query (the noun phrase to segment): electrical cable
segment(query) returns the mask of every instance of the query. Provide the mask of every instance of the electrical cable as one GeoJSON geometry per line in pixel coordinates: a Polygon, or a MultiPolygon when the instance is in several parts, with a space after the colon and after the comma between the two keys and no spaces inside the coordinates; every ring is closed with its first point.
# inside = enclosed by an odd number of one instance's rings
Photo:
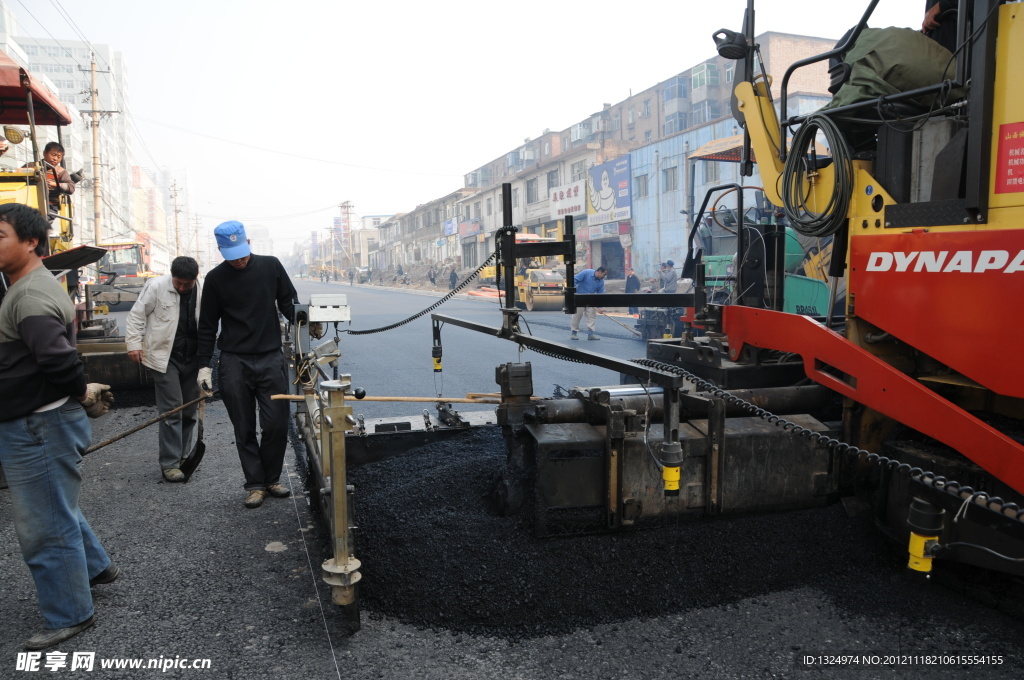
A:
{"type": "Polygon", "coordinates": [[[843,134],[829,116],[818,113],[809,116],[793,137],[793,145],[782,174],[783,189],[781,193],[784,212],[794,229],[805,236],[826,236],[836,233],[846,222],[848,209],[853,190],[854,176],[851,152],[843,134]],[[812,210],[807,204],[807,198],[819,175],[814,142],[818,129],[824,134],[832,154],[833,186],[827,203],[820,211],[812,210]]]}
{"type": "Polygon", "coordinates": [[[987,547],[975,544],[963,542],[951,542],[953,543],[939,544],[932,549],[931,554],[934,557],[941,557],[941,553],[957,548],[972,548],[984,552],[1002,560],[1015,563],[1024,563],[1024,557],[1018,558],[1011,557],[997,552],[987,547]]]}
{"type": "Polygon", "coordinates": [[[492,253],[477,269],[448,293],[428,307],[413,315],[403,320],[390,325],[373,329],[361,330],[352,330],[348,329],[342,332],[352,335],[366,335],[389,331],[407,324],[431,312],[452,298],[463,289],[468,286],[491,261],[495,259],[497,253],[492,253]]]}

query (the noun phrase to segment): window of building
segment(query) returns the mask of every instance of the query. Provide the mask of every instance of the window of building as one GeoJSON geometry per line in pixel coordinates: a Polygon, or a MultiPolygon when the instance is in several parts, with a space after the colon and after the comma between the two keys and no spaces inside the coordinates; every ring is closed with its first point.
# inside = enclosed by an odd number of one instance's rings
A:
{"type": "Polygon", "coordinates": [[[526,181],[526,199],[528,205],[539,201],[538,184],[538,178],[533,178],[526,181]]]}
{"type": "Polygon", "coordinates": [[[481,204],[479,201],[474,204],[474,217],[476,218],[480,218],[481,216],[481,204]]]}
{"type": "Polygon", "coordinates": [[[662,192],[677,191],[678,177],[677,167],[671,167],[662,169],[662,192]]]}
{"type": "Polygon", "coordinates": [[[493,202],[491,198],[486,198],[486,215],[490,217],[493,213],[493,202]]]}
{"type": "Polygon", "coordinates": [[[627,119],[629,125],[635,125],[635,111],[632,107],[628,111],[628,115],[627,119]]]}
{"type": "Polygon", "coordinates": [[[611,131],[620,130],[621,118],[619,114],[614,114],[611,119],[611,131]]]}
{"type": "Polygon", "coordinates": [[[645,174],[634,176],[634,185],[636,192],[636,197],[640,198],[648,196],[648,175],[645,174]]]}
{"type": "Polygon", "coordinates": [[[515,186],[512,190],[512,208],[519,208],[519,188],[515,186]]]}
{"type": "Polygon", "coordinates": [[[731,83],[734,81],[735,69],[735,62],[729,61],[725,66],[724,70],[726,83],[731,83]]]}
{"type": "Polygon", "coordinates": [[[717,184],[720,180],[720,164],[717,162],[706,162],[701,164],[704,166],[704,179],[705,183],[712,183],[717,184]]]}
{"type": "Polygon", "coordinates": [[[688,93],[688,81],[685,77],[677,76],[666,82],[664,89],[664,97],[665,101],[669,101],[673,99],[687,97],[688,93]]]}
{"type": "Polygon", "coordinates": [[[43,46],[43,52],[48,56],[54,58],[74,58],[70,51],[58,46],[43,46]]]}
{"type": "Polygon", "coordinates": [[[559,179],[559,170],[555,169],[547,173],[547,192],[549,192],[560,184],[559,179]]]}
{"type": "Polygon", "coordinates": [[[550,142],[545,142],[544,144],[544,148],[543,152],[545,156],[546,156],[550,155],[551,151],[551,147],[550,142]]]}
{"type": "Polygon", "coordinates": [[[719,81],[719,74],[717,65],[710,63],[705,63],[694,68],[691,73],[692,81],[692,89],[696,90],[703,87],[711,85],[717,85],[719,81]]]}
{"type": "Polygon", "coordinates": [[[645,141],[650,141],[652,138],[652,131],[650,130],[646,130],[645,133],[645,138],[644,136],[645,141]]]}
{"type": "Polygon", "coordinates": [[[22,46],[26,55],[31,57],[38,56],[39,52],[38,45],[27,45],[22,45],[22,46]]]}
{"type": "Polygon", "coordinates": [[[721,109],[720,102],[716,100],[703,100],[692,105],[692,116],[691,125],[698,125],[718,119],[721,115],[721,109]]]}
{"type": "Polygon", "coordinates": [[[374,227],[378,227],[382,224],[380,218],[373,218],[372,221],[372,226],[374,227]]]}
{"type": "Polygon", "coordinates": [[[571,181],[578,181],[586,179],[586,172],[585,161],[582,160],[571,164],[571,181]]]}
{"type": "Polygon", "coordinates": [[[650,99],[645,99],[643,105],[643,110],[642,117],[650,117],[651,113],[650,99]]]}
{"type": "Polygon", "coordinates": [[[667,115],[665,125],[663,125],[664,135],[670,135],[685,130],[687,126],[687,114],[683,112],[679,112],[667,115]]]}

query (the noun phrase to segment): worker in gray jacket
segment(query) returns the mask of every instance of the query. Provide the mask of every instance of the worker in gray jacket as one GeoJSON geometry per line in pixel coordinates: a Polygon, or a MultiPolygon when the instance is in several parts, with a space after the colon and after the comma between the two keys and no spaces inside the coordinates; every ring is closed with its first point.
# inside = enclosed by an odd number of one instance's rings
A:
{"type": "MultiPolygon", "coordinates": [[[[149,368],[154,381],[156,404],[161,414],[199,398],[197,379],[199,367],[197,356],[201,287],[198,281],[199,267],[195,259],[181,255],[172,261],[170,274],[149,280],[129,313],[126,325],[126,338],[130,359],[149,368]]],[[[170,482],[183,482],[186,478],[180,468],[182,458],[187,454],[196,424],[198,403],[161,421],[159,432],[159,462],[164,479],[170,482]]]]}
{"type": "Polygon", "coordinates": [[[660,286],[658,293],[677,293],[678,276],[674,268],[674,261],[669,260],[661,264],[659,272],[658,282],[660,286]]]}

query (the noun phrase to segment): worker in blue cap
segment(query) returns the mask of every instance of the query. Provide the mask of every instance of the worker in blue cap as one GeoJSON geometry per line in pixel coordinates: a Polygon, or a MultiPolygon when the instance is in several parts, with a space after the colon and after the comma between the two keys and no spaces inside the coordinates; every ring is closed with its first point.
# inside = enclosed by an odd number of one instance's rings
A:
{"type": "Polygon", "coordinates": [[[215,341],[220,350],[219,371],[219,390],[234,429],[236,445],[245,479],[245,507],[257,509],[268,495],[282,498],[290,495],[290,490],[280,480],[287,443],[289,401],[271,401],[272,394],[287,393],[288,383],[278,313],[290,320],[293,316],[296,291],[281,262],[274,256],[252,254],[243,223],[228,220],[215,228],[216,242],[224,261],[208,273],[200,310],[197,357],[201,366],[197,378],[201,391],[212,391],[212,359],[215,341]],[[257,410],[263,436],[257,437],[257,410]]]}

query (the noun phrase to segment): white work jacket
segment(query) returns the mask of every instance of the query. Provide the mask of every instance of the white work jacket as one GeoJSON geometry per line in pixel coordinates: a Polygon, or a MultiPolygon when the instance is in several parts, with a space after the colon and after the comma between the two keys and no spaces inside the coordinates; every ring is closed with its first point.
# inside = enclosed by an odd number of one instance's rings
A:
{"type": "MultiPolygon", "coordinates": [[[[126,323],[126,339],[128,351],[144,350],[143,365],[161,373],[166,372],[172,350],[178,322],[181,296],[173,287],[171,274],[149,279],[128,315],[126,323]]],[[[197,280],[195,290],[197,297],[195,306],[197,324],[201,302],[201,282],[197,280]]]]}

